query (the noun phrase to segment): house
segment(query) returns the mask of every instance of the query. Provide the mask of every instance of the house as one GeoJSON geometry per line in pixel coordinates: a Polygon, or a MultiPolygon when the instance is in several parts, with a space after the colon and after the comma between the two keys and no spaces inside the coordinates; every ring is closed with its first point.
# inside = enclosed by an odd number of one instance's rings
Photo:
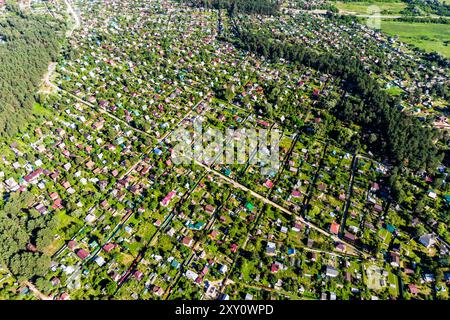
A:
{"type": "Polygon", "coordinates": [[[271,272],[273,273],[277,273],[279,270],[279,264],[273,263],[271,266],[271,272]]]}
{"type": "Polygon", "coordinates": [[[15,178],[10,178],[6,180],[5,179],[5,183],[7,187],[7,191],[8,190],[12,192],[13,192],[17,191],[20,187],[18,183],[13,179],[15,178]]]}
{"type": "Polygon", "coordinates": [[[416,285],[414,284],[409,284],[408,287],[409,291],[412,295],[416,295],[420,292],[419,291],[416,285]]]}
{"type": "Polygon", "coordinates": [[[89,223],[93,223],[96,219],[96,218],[95,214],[91,213],[89,213],[85,218],[84,220],[89,223]]]}
{"type": "Polygon", "coordinates": [[[58,299],[59,300],[69,300],[70,298],[69,294],[65,292],[63,293],[62,293],[58,299]]]}
{"type": "Polygon", "coordinates": [[[138,279],[136,280],[141,281],[143,277],[143,273],[141,271],[137,270],[136,270],[133,275],[135,279],[138,279]]]}
{"type": "Polygon", "coordinates": [[[396,252],[391,252],[390,254],[391,266],[395,267],[399,267],[400,265],[400,255],[396,252]]]}
{"type": "Polygon", "coordinates": [[[378,212],[382,212],[383,209],[381,205],[377,204],[374,205],[374,210],[378,212]]]}
{"type": "Polygon", "coordinates": [[[219,267],[219,271],[223,274],[224,274],[228,271],[228,267],[227,265],[223,265],[223,264],[219,267]]]}
{"type": "Polygon", "coordinates": [[[435,276],[433,274],[429,273],[425,274],[423,274],[423,279],[424,281],[429,283],[430,282],[436,281],[435,280],[435,276]]]}
{"type": "Polygon", "coordinates": [[[51,280],[51,282],[52,286],[56,286],[60,284],[61,281],[60,280],[58,277],[53,277],[51,280]]]}
{"type": "Polygon", "coordinates": [[[303,224],[299,223],[296,222],[291,229],[295,232],[301,232],[299,231],[303,230],[304,226],[303,224]]]}
{"type": "Polygon", "coordinates": [[[99,256],[97,256],[95,260],[95,261],[99,267],[102,267],[104,265],[105,261],[103,257],[99,256]]]}
{"type": "Polygon", "coordinates": [[[424,234],[419,238],[419,242],[427,248],[429,248],[435,244],[436,243],[436,239],[435,235],[431,234],[424,234]]]}
{"type": "Polygon", "coordinates": [[[340,226],[341,225],[333,221],[331,225],[330,226],[330,232],[337,235],[339,232],[340,226]]]}
{"type": "Polygon", "coordinates": [[[74,250],[77,246],[78,245],[76,241],[72,240],[70,240],[67,245],[70,250],[74,251],[74,250]]]}
{"type": "Polygon", "coordinates": [[[25,176],[24,175],[24,180],[28,183],[36,183],[39,177],[43,172],[44,171],[40,168],[31,173],[25,176]]]}
{"type": "Polygon", "coordinates": [[[335,247],[336,250],[341,252],[345,252],[346,249],[345,244],[339,242],[339,243],[336,244],[335,247]]]}
{"type": "Polygon", "coordinates": [[[229,295],[227,294],[221,294],[220,298],[219,299],[219,300],[223,300],[224,301],[229,300],[229,295]]]}
{"type": "Polygon", "coordinates": [[[262,126],[267,128],[268,127],[271,125],[267,122],[262,120],[258,120],[258,122],[257,120],[258,124],[262,125],[262,126]]]}
{"type": "Polygon", "coordinates": [[[34,207],[41,215],[42,213],[42,215],[47,213],[47,206],[46,208],[43,204],[39,203],[34,207]]]}
{"type": "Polygon", "coordinates": [[[326,266],[326,276],[331,277],[333,278],[338,276],[339,272],[338,270],[333,267],[329,266],[326,266]]]}
{"type": "Polygon", "coordinates": [[[63,181],[61,184],[66,190],[70,188],[71,186],[69,182],[67,181],[63,181]]]}
{"type": "Polygon", "coordinates": [[[301,192],[297,190],[293,190],[291,194],[292,196],[292,197],[296,198],[300,198],[301,196],[301,192]]]}
{"type": "Polygon", "coordinates": [[[118,282],[121,278],[120,274],[114,271],[115,272],[112,272],[109,274],[113,281],[118,282]]]}
{"type": "Polygon", "coordinates": [[[83,260],[84,260],[89,256],[89,252],[87,252],[87,251],[83,249],[79,249],[76,254],[77,254],[77,256],[83,260]]]}
{"type": "Polygon", "coordinates": [[[198,278],[198,274],[190,270],[187,270],[185,274],[187,278],[193,281],[194,281],[198,278]]]}
{"type": "Polygon", "coordinates": [[[97,130],[101,130],[103,127],[105,122],[102,118],[102,120],[96,122],[92,125],[92,129],[97,130]]]}
{"type": "Polygon", "coordinates": [[[176,269],[180,268],[181,264],[176,260],[174,258],[171,263],[171,266],[176,269]]]}
{"type": "Polygon", "coordinates": [[[249,202],[248,201],[245,205],[245,207],[248,211],[253,212],[255,208],[253,204],[249,202]]]}
{"type": "Polygon", "coordinates": [[[36,253],[37,251],[36,245],[35,247],[33,244],[29,243],[26,245],[27,250],[31,252],[36,253]]]}
{"type": "Polygon", "coordinates": [[[112,251],[116,246],[117,245],[112,243],[108,243],[106,244],[102,247],[103,250],[108,253],[112,251]]]}
{"type": "Polygon", "coordinates": [[[163,199],[160,203],[162,206],[167,206],[172,198],[176,195],[176,192],[174,191],[172,191],[168,193],[163,199]]]}
{"type": "Polygon", "coordinates": [[[270,255],[274,255],[275,253],[276,248],[276,244],[272,242],[268,242],[267,245],[266,250],[266,254],[270,255]]]}
{"type": "Polygon", "coordinates": [[[62,200],[60,199],[56,199],[54,202],[53,207],[52,205],[52,209],[63,209],[62,200]]]}
{"type": "Polygon", "coordinates": [[[189,237],[185,236],[187,237],[184,237],[182,241],[183,245],[188,246],[186,247],[191,247],[193,243],[193,239],[189,237]]]}
{"type": "Polygon", "coordinates": [[[153,224],[154,226],[159,227],[161,226],[162,222],[161,220],[157,219],[153,224]]]}
{"type": "Polygon", "coordinates": [[[95,164],[96,163],[91,160],[90,160],[86,163],[86,167],[89,169],[92,169],[94,166],[95,164]]]}
{"type": "Polygon", "coordinates": [[[211,205],[207,204],[209,205],[206,205],[204,209],[205,209],[206,212],[211,215],[215,212],[215,207],[211,205]]]}
{"type": "Polygon", "coordinates": [[[107,209],[109,206],[109,204],[107,200],[103,200],[100,204],[102,208],[107,209]]]}
{"type": "Polygon", "coordinates": [[[218,235],[219,235],[219,231],[215,230],[214,230],[210,233],[209,237],[210,235],[211,239],[215,240],[218,235]]]}
{"type": "Polygon", "coordinates": [[[269,188],[269,189],[273,187],[273,182],[272,181],[268,179],[268,181],[267,179],[264,185],[268,188],[269,188]]]}
{"type": "Polygon", "coordinates": [[[53,192],[49,194],[50,198],[50,199],[54,201],[59,198],[59,197],[58,193],[54,192],[53,192]]]}
{"type": "Polygon", "coordinates": [[[354,234],[347,232],[344,233],[344,238],[349,241],[352,242],[354,242],[356,240],[356,236],[354,234]]]}
{"type": "Polygon", "coordinates": [[[153,294],[154,294],[160,297],[164,294],[164,290],[160,287],[158,286],[154,286],[152,290],[153,294]]]}

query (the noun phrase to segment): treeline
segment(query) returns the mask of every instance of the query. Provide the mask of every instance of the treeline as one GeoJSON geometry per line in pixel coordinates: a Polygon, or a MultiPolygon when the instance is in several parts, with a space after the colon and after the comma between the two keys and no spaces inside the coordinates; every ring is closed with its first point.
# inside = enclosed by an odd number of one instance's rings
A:
{"type": "Polygon", "coordinates": [[[183,2],[191,5],[196,7],[200,7],[214,9],[222,9],[226,10],[231,13],[237,13],[237,12],[253,14],[270,15],[275,15],[278,11],[282,0],[218,0],[180,0],[183,2]]]}
{"type": "Polygon", "coordinates": [[[64,31],[64,24],[46,16],[39,16],[25,13],[21,11],[14,4],[7,4],[4,17],[0,22],[0,136],[13,136],[26,123],[31,109],[36,100],[36,91],[48,67],[49,62],[56,60],[60,46],[58,32],[64,31]]]}
{"type": "Polygon", "coordinates": [[[291,43],[284,39],[275,39],[269,32],[251,31],[251,27],[241,25],[237,33],[236,45],[246,50],[258,53],[272,60],[283,58],[292,62],[311,67],[321,72],[330,74],[340,79],[346,93],[328,110],[342,121],[354,123],[363,127],[365,132],[370,133],[371,141],[364,141],[382,159],[387,158],[394,165],[405,165],[412,169],[422,169],[433,168],[442,161],[443,157],[438,151],[434,141],[437,137],[438,133],[414,117],[402,113],[397,107],[397,102],[392,100],[382,89],[377,82],[369,75],[361,61],[356,58],[356,54],[351,51],[342,52],[338,55],[326,52],[320,53],[303,45],[291,43]]]}
{"type": "MultiPolygon", "coordinates": [[[[450,24],[450,19],[445,18],[441,17],[437,18],[427,17],[404,16],[401,17],[396,19],[392,19],[393,21],[397,21],[413,23],[424,23],[443,24],[450,24]]],[[[386,20],[390,20],[388,19],[383,19],[386,20]]]]}

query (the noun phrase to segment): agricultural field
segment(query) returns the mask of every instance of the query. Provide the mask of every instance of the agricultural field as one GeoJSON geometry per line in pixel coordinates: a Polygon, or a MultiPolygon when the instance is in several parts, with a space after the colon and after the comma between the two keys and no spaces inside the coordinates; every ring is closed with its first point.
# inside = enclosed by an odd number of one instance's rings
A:
{"type": "Polygon", "coordinates": [[[427,52],[437,52],[446,57],[450,57],[450,28],[448,24],[420,23],[401,22],[388,20],[382,20],[381,25],[381,30],[387,34],[398,37],[399,40],[417,47],[427,52]]]}
{"type": "Polygon", "coordinates": [[[342,13],[360,15],[369,15],[373,14],[374,10],[379,10],[379,14],[384,15],[399,15],[402,10],[407,7],[404,2],[392,0],[393,1],[375,1],[347,2],[335,1],[337,2],[332,2],[342,13]]]}

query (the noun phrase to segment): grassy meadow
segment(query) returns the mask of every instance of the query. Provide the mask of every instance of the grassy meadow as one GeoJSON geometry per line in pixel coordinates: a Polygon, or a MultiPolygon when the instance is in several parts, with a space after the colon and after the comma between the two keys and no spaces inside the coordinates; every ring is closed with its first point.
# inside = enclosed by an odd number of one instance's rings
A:
{"type": "Polygon", "coordinates": [[[411,23],[386,20],[381,21],[381,30],[387,34],[393,36],[397,35],[401,41],[414,45],[423,50],[429,52],[435,51],[446,57],[450,57],[450,25],[446,24],[420,23],[411,23]]]}

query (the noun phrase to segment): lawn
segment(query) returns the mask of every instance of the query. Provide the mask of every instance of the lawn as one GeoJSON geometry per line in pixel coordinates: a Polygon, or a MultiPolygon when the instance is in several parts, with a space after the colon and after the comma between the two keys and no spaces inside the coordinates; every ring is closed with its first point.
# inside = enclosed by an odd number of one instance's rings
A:
{"type": "Polygon", "coordinates": [[[401,88],[397,86],[392,86],[394,87],[391,87],[387,89],[386,90],[387,93],[393,96],[399,96],[403,94],[404,92],[401,88]]]}
{"type": "Polygon", "coordinates": [[[399,293],[398,286],[399,285],[397,276],[394,273],[390,272],[389,271],[388,278],[389,290],[390,294],[394,297],[397,297],[399,293]]]}
{"type": "Polygon", "coordinates": [[[51,110],[46,108],[40,104],[36,102],[35,104],[34,102],[33,108],[32,110],[35,115],[51,116],[53,114],[51,110]]]}
{"type": "Polygon", "coordinates": [[[338,0],[335,4],[340,11],[362,15],[370,14],[373,12],[372,7],[369,11],[369,7],[373,6],[377,6],[379,9],[381,14],[387,15],[392,14],[398,15],[406,6],[406,4],[400,1],[394,1],[371,1],[351,2],[345,3],[338,0]]]}
{"type": "Polygon", "coordinates": [[[381,27],[382,31],[392,36],[397,35],[401,41],[414,45],[427,52],[436,51],[446,57],[450,57],[450,48],[449,44],[450,40],[450,29],[448,25],[444,24],[411,23],[382,20],[381,27]]]}

